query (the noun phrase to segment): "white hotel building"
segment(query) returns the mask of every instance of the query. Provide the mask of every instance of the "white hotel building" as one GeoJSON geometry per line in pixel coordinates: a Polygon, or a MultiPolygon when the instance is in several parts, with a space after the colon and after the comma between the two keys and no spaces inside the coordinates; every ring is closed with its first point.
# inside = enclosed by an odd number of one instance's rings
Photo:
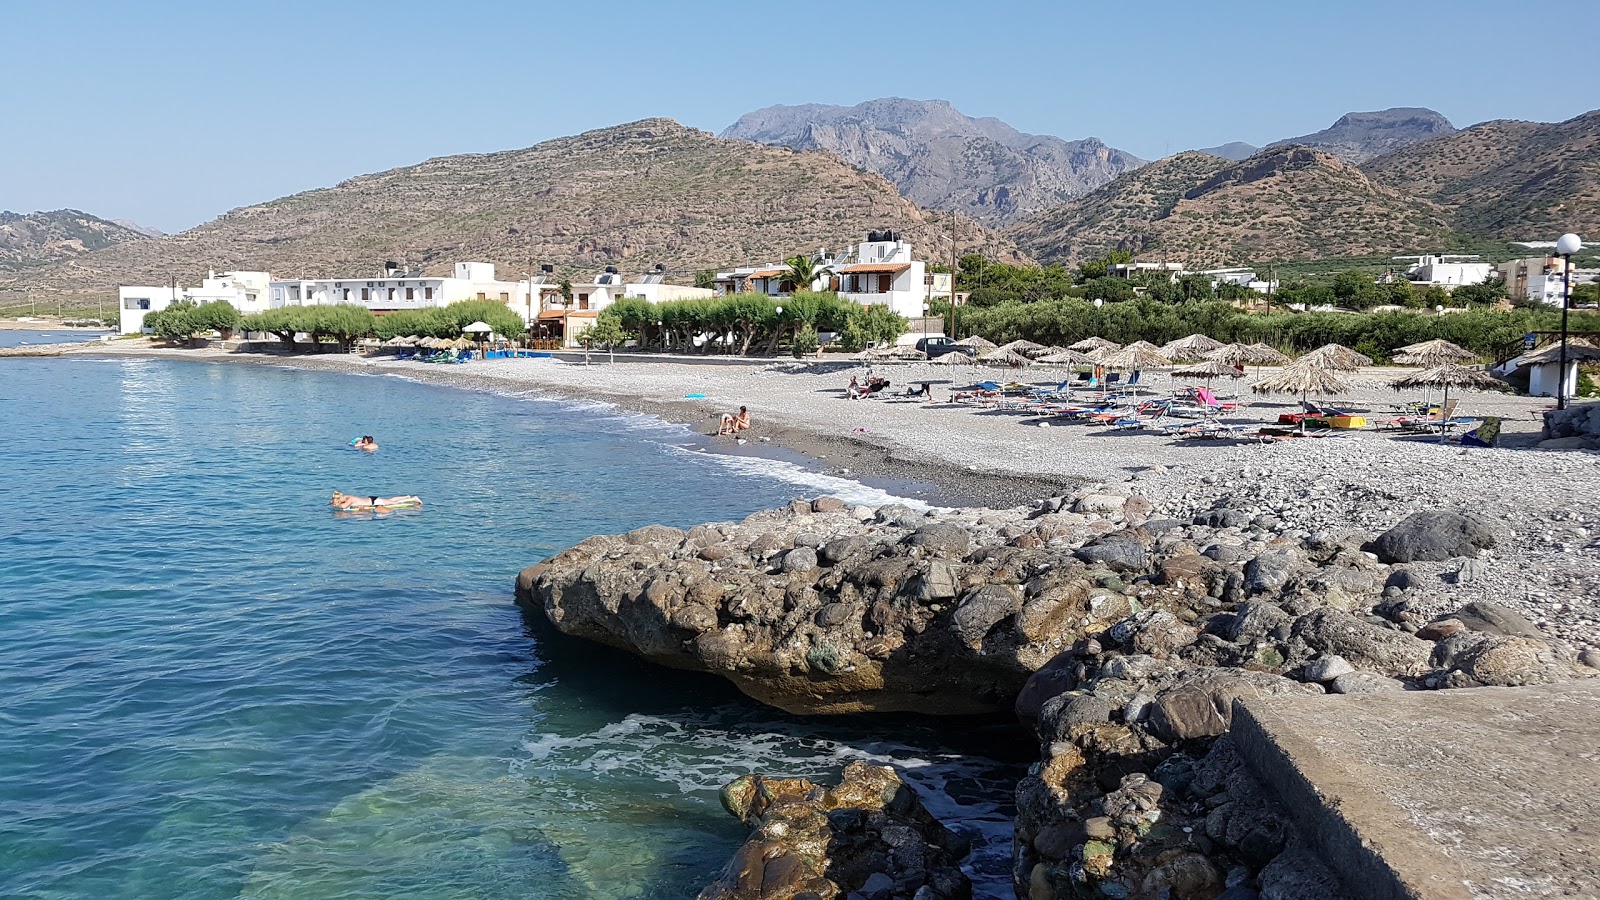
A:
{"type": "MultiPolygon", "coordinates": [[[[869,232],[866,242],[848,247],[842,260],[823,250],[815,258],[832,274],[824,274],[805,290],[835,290],[843,297],[861,305],[886,305],[894,312],[909,319],[922,318],[924,305],[931,299],[944,299],[950,297],[950,276],[946,273],[934,273],[930,284],[925,262],[913,258],[912,247],[892,231],[869,232]]],[[[743,267],[716,273],[715,290],[718,295],[753,292],[775,297],[787,296],[798,288],[787,279],[788,264],[778,263],[743,267]]]]}

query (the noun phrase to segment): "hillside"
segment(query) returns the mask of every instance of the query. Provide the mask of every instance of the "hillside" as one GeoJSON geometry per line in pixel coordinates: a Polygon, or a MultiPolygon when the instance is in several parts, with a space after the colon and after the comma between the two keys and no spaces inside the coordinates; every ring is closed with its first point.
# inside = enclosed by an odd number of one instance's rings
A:
{"type": "MultiPolygon", "coordinates": [[[[591,273],[604,264],[639,273],[661,262],[680,280],[699,268],[779,259],[786,255],[860,241],[868,229],[894,229],[922,251],[947,246],[951,219],[920,210],[882,178],[853,170],[833,156],[724,140],[666,119],[650,119],[553,140],[522,150],[440,158],[243,208],[175,236],[125,243],[43,270],[38,276],[49,286],[69,290],[105,290],[117,284],[165,283],[169,276],[192,282],[210,268],[332,275],[376,272],[387,259],[442,274],[458,259],[492,262],[513,279],[544,262],[564,271],[591,273]]],[[[1014,244],[968,221],[959,220],[961,249],[1015,257],[1014,244]]]]}
{"type": "Polygon", "coordinates": [[[0,273],[25,269],[81,256],[119,243],[145,240],[147,236],[137,230],[74,209],[63,209],[23,214],[0,210],[0,273]]]}
{"type": "Polygon", "coordinates": [[[1144,163],[1140,159],[1092,138],[1072,141],[1020,132],[996,118],[969,118],[947,102],[885,98],[847,107],[815,104],[769,107],[748,113],[723,132],[722,136],[805,150],[825,150],[862,169],[883,175],[896,185],[905,196],[924,207],[959,211],[985,223],[1006,223],[1083,194],[1144,163]]]}
{"type": "Polygon", "coordinates": [[[1198,152],[1234,161],[1241,161],[1259,152],[1262,148],[1243,142],[1234,141],[1214,147],[1202,148],[1198,152]]]}
{"type": "Polygon", "coordinates": [[[1350,163],[1357,164],[1412,144],[1455,132],[1454,126],[1442,115],[1427,108],[1392,108],[1378,111],[1347,113],[1328,128],[1315,133],[1281,140],[1269,145],[1268,149],[1292,146],[1303,146],[1322,151],[1350,163]]]}
{"type": "Polygon", "coordinates": [[[1558,124],[1511,121],[1490,121],[1373,159],[1362,168],[1377,181],[1398,190],[1435,201],[1448,210],[1459,231],[1511,240],[1549,240],[1567,231],[1600,236],[1600,113],[1599,109],[1558,124]]]}
{"type": "Polygon", "coordinates": [[[1073,264],[1120,247],[1147,258],[1156,254],[1194,266],[1234,265],[1269,260],[1320,258],[1407,251],[1435,244],[1448,229],[1437,207],[1372,182],[1362,171],[1322,151],[1294,147],[1269,149],[1236,164],[1196,152],[1182,153],[1125,176],[1084,197],[1019,224],[1008,232],[1041,261],[1073,264]]]}

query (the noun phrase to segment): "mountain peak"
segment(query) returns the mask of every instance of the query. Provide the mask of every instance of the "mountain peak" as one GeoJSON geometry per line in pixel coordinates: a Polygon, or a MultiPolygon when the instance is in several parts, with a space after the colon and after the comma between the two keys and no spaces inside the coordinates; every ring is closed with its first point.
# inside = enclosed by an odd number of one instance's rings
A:
{"type": "Polygon", "coordinates": [[[1454,127],[1441,113],[1425,108],[1396,107],[1382,110],[1349,112],[1342,116],[1330,127],[1318,132],[1275,142],[1271,147],[1294,145],[1310,147],[1331,153],[1352,164],[1358,164],[1417,142],[1456,131],[1454,127]]]}
{"type": "Polygon", "coordinates": [[[1083,194],[1144,162],[1095,138],[1071,141],[1051,136],[1026,134],[995,118],[971,118],[947,101],[885,97],[847,107],[817,104],[766,107],[741,116],[721,136],[796,149],[829,151],[852,165],[887,177],[907,197],[926,207],[958,210],[986,223],[1004,223],[1083,194]]]}

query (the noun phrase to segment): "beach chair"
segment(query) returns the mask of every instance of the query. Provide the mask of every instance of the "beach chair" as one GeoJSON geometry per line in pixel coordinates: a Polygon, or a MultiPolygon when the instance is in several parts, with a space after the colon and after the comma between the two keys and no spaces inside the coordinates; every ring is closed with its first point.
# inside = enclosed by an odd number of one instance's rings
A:
{"type": "Polygon", "coordinates": [[[1492,448],[1496,446],[1502,423],[1501,417],[1485,417],[1478,427],[1461,435],[1460,442],[1464,447],[1492,448]]]}

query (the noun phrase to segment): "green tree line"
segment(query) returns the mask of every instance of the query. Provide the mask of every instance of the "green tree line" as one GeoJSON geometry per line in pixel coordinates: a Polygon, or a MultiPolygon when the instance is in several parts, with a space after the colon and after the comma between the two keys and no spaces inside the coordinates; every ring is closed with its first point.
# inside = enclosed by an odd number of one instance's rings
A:
{"type": "Polygon", "coordinates": [[[744,356],[752,352],[776,353],[786,345],[800,354],[817,346],[818,332],[835,332],[843,348],[856,351],[872,343],[890,343],[904,333],[906,320],[882,305],[862,306],[830,292],[799,291],[788,297],[776,298],[757,293],[742,293],[710,298],[677,300],[656,304],[637,298],[619,299],[600,314],[598,328],[613,320],[622,334],[644,346],[705,353],[719,349],[744,356]],[[722,339],[695,346],[695,339],[703,334],[722,339]]]}

